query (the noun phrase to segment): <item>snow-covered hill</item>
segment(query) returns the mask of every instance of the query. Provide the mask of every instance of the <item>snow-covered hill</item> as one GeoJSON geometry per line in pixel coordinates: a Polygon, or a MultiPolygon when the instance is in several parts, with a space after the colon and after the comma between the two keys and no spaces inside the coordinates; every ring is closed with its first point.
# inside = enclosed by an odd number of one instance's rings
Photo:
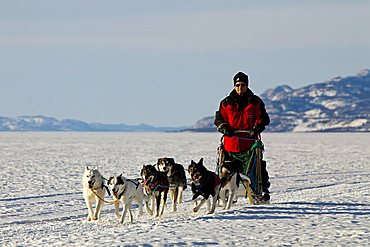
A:
{"type": "MultiPolygon", "coordinates": [[[[357,131],[359,132],[370,131],[370,70],[364,70],[354,76],[342,77],[337,77],[325,82],[310,85],[302,88],[294,89],[286,85],[279,86],[273,89],[269,89],[260,95],[266,104],[266,108],[271,118],[271,123],[265,131],[280,132],[319,132],[323,131],[332,132],[357,131]]],[[[207,117],[198,121],[192,128],[194,130],[204,129],[208,130],[215,130],[213,123],[213,117],[207,117]]]]}
{"type": "Polygon", "coordinates": [[[295,132],[302,131],[370,131],[370,70],[364,70],[355,76],[351,76],[343,78],[339,77],[334,78],[326,82],[314,84],[298,89],[293,89],[288,86],[282,86],[268,90],[261,95],[265,103],[271,118],[271,123],[267,130],[272,131],[291,131],[295,132]]]}
{"type": "Polygon", "coordinates": [[[22,116],[14,118],[2,117],[0,115],[0,131],[114,131],[137,132],[160,131],[176,131],[184,128],[160,127],[154,127],[149,125],[143,124],[137,125],[115,124],[87,123],[82,121],[69,119],[57,120],[56,118],[38,115],[39,116],[22,116]]]}

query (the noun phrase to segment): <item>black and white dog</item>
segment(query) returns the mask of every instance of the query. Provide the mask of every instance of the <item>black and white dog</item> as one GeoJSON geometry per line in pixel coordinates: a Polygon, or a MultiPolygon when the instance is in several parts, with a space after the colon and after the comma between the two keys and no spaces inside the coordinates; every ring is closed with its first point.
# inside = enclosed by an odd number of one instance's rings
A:
{"type": "Polygon", "coordinates": [[[225,209],[230,209],[233,202],[237,197],[237,193],[239,185],[240,180],[240,176],[238,171],[239,167],[239,164],[234,160],[232,161],[227,161],[223,162],[223,163],[219,170],[221,179],[221,183],[220,200],[225,209]],[[228,195],[226,199],[226,197],[227,193],[228,195]]]}
{"type": "Polygon", "coordinates": [[[143,212],[142,207],[144,201],[146,208],[146,210],[150,216],[152,213],[148,205],[149,197],[144,194],[143,188],[141,184],[138,180],[132,179],[126,179],[122,174],[116,177],[109,177],[108,184],[112,191],[114,200],[115,209],[115,213],[120,223],[124,223],[123,222],[128,211],[129,213],[129,222],[131,223],[133,222],[132,213],[131,208],[132,210],[132,204],[133,200],[138,203],[139,209],[139,215],[142,215],[143,212]],[[123,205],[124,209],[122,215],[119,212],[119,201],[121,201],[123,205]]]}
{"type": "Polygon", "coordinates": [[[185,171],[184,167],[180,164],[175,163],[174,159],[165,157],[163,158],[159,158],[157,161],[157,167],[159,171],[166,173],[167,176],[169,181],[169,187],[170,197],[172,201],[172,210],[170,211],[174,212],[177,211],[177,204],[181,204],[183,202],[182,197],[183,199],[183,191],[187,188],[187,184],[185,171]]]}
{"type": "Polygon", "coordinates": [[[198,163],[197,163],[192,160],[188,168],[188,172],[191,177],[192,182],[191,186],[193,194],[192,200],[195,200],[199,195],[203,196],[203,197],[199,204],[194,204],[193,212],[197,212],[203,204],[207,201],[208,205],[208,210],[207,214],[211,214],[214,213],[217,199],[218,199],[221,186],[221,181],[217,174],[213,172],[208,170],[203,164],[203,159],[202,157],[198,163]],[[210,206],[210,196],[212,196],[212,206],[210,206]]]}
{"type": "Polygon", "coordinates": [[[154,211],[154,205],[153,201],[155,200],[156,204],[155,210],[155,214],[153,214],[153,217],[159,217],[163,215],[165,205],[166,205],[167,196],[169,188],[169,182],[166,174],[157,170],[154,165],[144,165],[141,171],[141,176],[143,180],[143,187],[147,195],[152,198],[152,211],[154,211]]]}

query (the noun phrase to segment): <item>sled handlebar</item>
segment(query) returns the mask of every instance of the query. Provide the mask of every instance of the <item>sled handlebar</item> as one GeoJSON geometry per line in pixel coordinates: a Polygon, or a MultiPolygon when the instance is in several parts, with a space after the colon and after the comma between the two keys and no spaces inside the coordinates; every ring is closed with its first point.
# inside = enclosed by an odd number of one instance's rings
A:
{"type": "MultiPolygon", "coordinates": [[[[238,138],[240,140],[257,140],[260,138],[247,137],[249,138],[244,138],[236,136],[232,136],[231,138],[238,138]]],[[[233,132],[236,133],[245,133],[249,135],[251,134],[251,131],[249,130],[237,130],[233,132]]],[[[224,139],[222,138],[226,135],[222,135],[221,139],[224,139]]]]}
{"type": "Polygon", "coordinates": [[[244,133],[251,134],[251,131],[247,130],[238,130],[234,132],[237,133],[244,133]]]}

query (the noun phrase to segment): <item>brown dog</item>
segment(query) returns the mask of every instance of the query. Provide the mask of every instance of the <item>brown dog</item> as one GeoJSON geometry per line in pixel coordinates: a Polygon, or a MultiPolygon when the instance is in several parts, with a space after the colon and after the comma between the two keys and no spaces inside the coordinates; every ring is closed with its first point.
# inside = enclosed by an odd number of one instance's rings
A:
{"type": "MultiPolygon", "coordinates": [[[[141,171],[141,176],[143,180],[143,187],[147,195],[153,198],[156,202],[156,213],[152,215],[155,217],[159,217],[163,215],[165,205],[169,188],[169,182],[166,174],[157,170],[154,165],[144,165],[141,171]]],[[[152,206],[154,206],[153,204],[152,202],[152,206]]]]}
{"type": "Polygon", "coordinates": [[[157,167],[159,171],[165,172],[168,178],[169,182],[169,189],[170,195],[172,202],[172,212],[178,211],[177,210],[177,204],[181,204],[182,202],[183,192],[187,187],[187,183],[186,178],[185,171],[184,167],[180,164],[175,163],[174,159],[165,157],[166,158],[159,158],[157,162],[157,167]]]}

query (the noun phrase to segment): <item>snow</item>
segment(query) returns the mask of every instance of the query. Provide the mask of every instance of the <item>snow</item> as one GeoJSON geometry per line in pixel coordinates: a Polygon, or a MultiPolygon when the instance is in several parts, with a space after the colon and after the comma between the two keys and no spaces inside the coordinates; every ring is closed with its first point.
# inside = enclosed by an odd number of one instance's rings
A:
{"type": "Polygon", "coordinates": [[[21,120],[28,123],[32,123],[38,125],[40,125],[44,123],[45,121],[45,119],[44,118],[35,116],[36,117],[30,117],[26,116],[28,117],[20,117],[21,120]]]}
{"type": "Polygon", "coordinates": [[[279,101],[283,100],[286,96],[284,94],[280,93],[275,95],[271,98],[271,101],[275,102],[273,101],[279,101]]]}
{"type": "Polygon", "coordinates": [[[293,130],[293,132],[308,132],[328,130],[338,128],[336,129],[349,128],[358,128],[364,126],[362,131],[368,131],[370,130],[365,127],[368,122],[368,120],[363,118],[352,120],[343,120],[345,121],[337,120],[325,121],[325,116],[323,112],[320,116],[315,115],[320,113],[322,111],[318,110],[316,112],[313,108],[313,110],[307,111],[306,110],[305,115],[310,118],[304,120],[300,119],[296,120],[296,125],[293,130]],[[322,122],[315,120],[317,119],[314,119],[319,117],[323,117],[322,122]]]}
{"type": "Polygon", "coordinates": [[[354,119],[356,120],[342,121],[333,121],[326,123],[315,123],[315,127],[310,129],[311,131],[314,130],[323,130],[333,128],[351,128],[360,127],[366,125],[368,121],[367,119],[354,119]]]}
{"type": "Polygon", "coordinates": [[[370,69],[363,69],[365,70],[361,70],[361,71],[357,73],[357,76],[364,77],[369,75],[370,71],[370,69]]]}
{"type": "Polygon", "coordinates": [[[335,77],[328,81],[333,82],[337,82],[342,80],[343,78],[340,76],[336,76],[338,77],[335,77]]]}
{"type": "Polygon", "coordinates": [[[349,124],[349,126],[354,127],[358,127],[366,125],[368,123],[368,119],[358,119],[351,121],[349,124]]]}
{"type": "Polygon", "coordinates": [[[322,118],[328,117],[327,114],[320,109],[312,109],[310,110],[309,110],[304,113],[306,116],[307,117],[322,118]]]}
{"type": "Polygon", "coordinates": [[[342,100],[333,100],[332,99],[328,100],[322,101],[322,105],[328,109],[333,110],[337,109],[337,108],[346,106],[346,102],[345,102],[342,100]]]}
{"type": "Polygon", "coordinates": [[[227,212],[218,207],[214,215],[205,215],[205,207],[196,214],[192,212],[191,192],[187,189],[184,194],[185,201],[176,213],[169,213],[170,205],[161,219],[150,219],[145,215],[138,218],[134,207],[134,223],[119,225],[114,215],[112,205],[104,205],[101,222],[84,222],[87,211],[83,200],[80,179],[85,165],[97,166],[105,177],[122,173],[128,177],[138,177],[142,165],[155,163],[158,157],[168,156],[187,167],[192,159],[196,161],[203,157],[206,166],[213,170],[216,162],[216,150],[220,137],[218,133],[80,133],[0,132],[0,181],[2,185],[0,192],[0,246],[125,246],[174,246],[181,245],[188,246],[211,245],[228,246],[232,245],[251,246],[368,246],[370,242],[369,218],[370,214],[370,133],[263,133],[263,140],[266,148],[265,155],[270,175],[272,203],[268,205],[250,206],[243,197],[227,212]]]}
{"type": "Polygon", "coordinates": [[[309,119],[306,121],[301,120],[303,119],[298,119],[297,118],[296,123],[297,124],[292,131],[295,132],[308,132],[313,131],[318,129],[315,128],[314,130],[313,128],[309,126],[313,121],[309,119]]]}
{"type": "Polygon", "coordinates": [[[334,97],[336,96],[338,92],[337,91],[332,89],[332,90],[326,88],[324,89],[317,89],[309,92],[308,95],[310,97],[314,97],[312,98],[324,96],[330,97],[334,97]]]}
{"type": "Polygon", "coordinates": [[[17,126],[10,123],[7,123],[3,125],[7,127],[11,130],[14,130],[17,126]]]}

